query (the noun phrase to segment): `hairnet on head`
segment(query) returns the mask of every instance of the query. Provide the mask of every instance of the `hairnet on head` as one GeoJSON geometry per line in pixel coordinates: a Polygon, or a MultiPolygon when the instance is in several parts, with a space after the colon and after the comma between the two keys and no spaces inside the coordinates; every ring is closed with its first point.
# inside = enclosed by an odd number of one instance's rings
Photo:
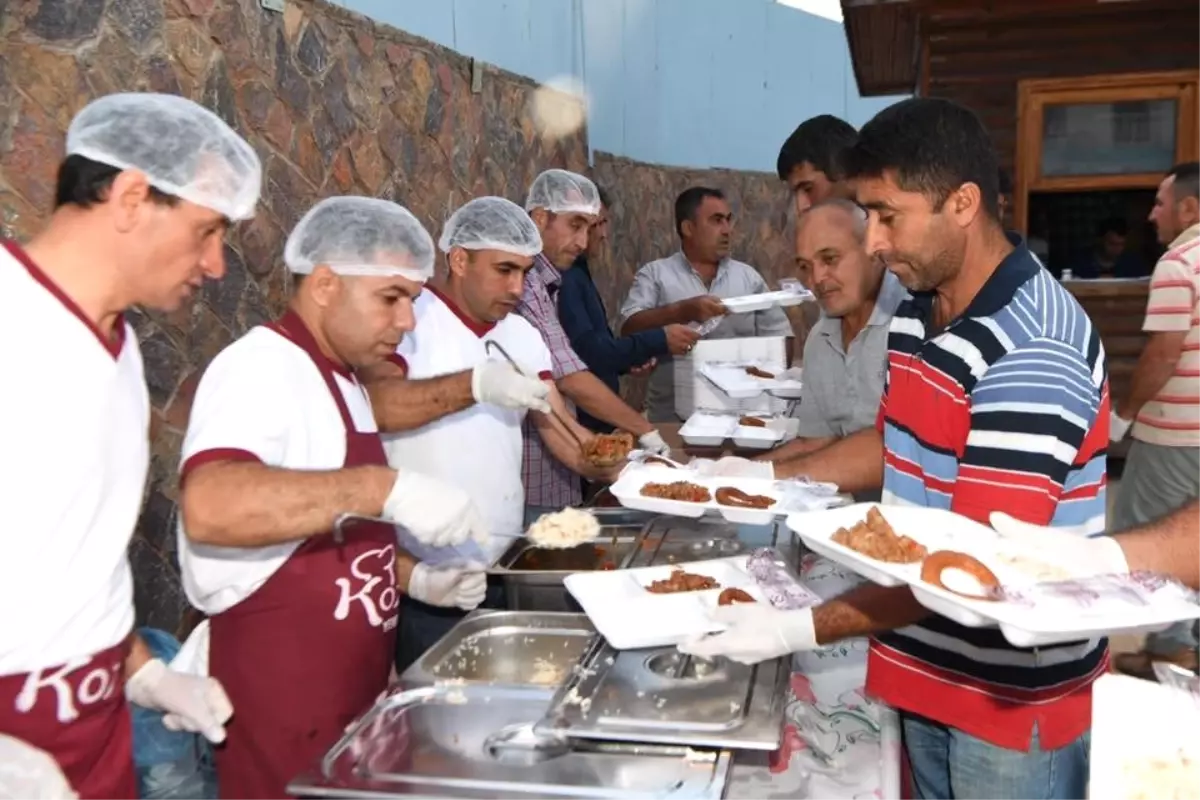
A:
{"type": "Polygon", "coordinates": [[[527,212],[516,204],[504,198],[489,196],[474,199],[463,205],[452,214],[445,224],[439,242],[440,251],[447,253],[454,247],[461,247],[468,250],[479,250],[490,249],[527,257],[536,255],[543,250],[542,239],[535,224],[527,212]]]}
{"type": "Polygon", "coordinates": [[[599,214],[601,210],[601,202],[598,189],[594,183],[586,177],[569,171],[558,169],[551,169],[543,172],[536,177],[530,187],[525,204],[526,210],[531,211],[537,208],[542,208],[553,213],[566,213],[599,214]]]}
{"type": "Polygon", "coordinates": [[[284,260],[290,271],[297,274],[309,274],[319,265],[324,265],[337,274],[351,276],[399,276],[422,283],[433,275],[435,252],[432,238],[416,217],[400,205],[382,199],[353,196],[340,196],[322,200],[305,214],[292,231],[285,245],[284,260]]]}
{"type": "Polygon", "coordinates": [[[262,163],[251,146],[214,113],[191,101],[175,95],[148,93],[121,93],[104,96],[86,105],[73,119],[66,134],[66,154],[79,156],[123,170],[136,170],[144,174],[148,182],[160,191],[217,212],[234,221],[251,218],[261,193],[262,163]]]}

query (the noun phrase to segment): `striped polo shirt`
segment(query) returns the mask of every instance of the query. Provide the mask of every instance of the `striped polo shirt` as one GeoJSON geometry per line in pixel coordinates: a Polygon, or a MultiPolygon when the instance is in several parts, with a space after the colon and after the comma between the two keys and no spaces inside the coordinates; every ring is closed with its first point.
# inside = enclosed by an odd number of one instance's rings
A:
{"type": "MultiPolygon", "coordinates": [[[[1104,352],[1095,329],[1080,305],[1042,266],[1018,238],[1010,255],[1004,259],[963,314],[940,331],[933,329],[933,293],[919,293],[900,306],[890,325],[887,381],[877,423],[884,445],[883,503],[951,509],[986,525],[991,511],[1001,510],[1032,523],[1066,528],[1082,535],[1102,535],[1105,528],[1106,448],[1109,436],[1109,401],[1104,352]]],[[[1041,748],[1056,748],[1073,740],[1090,728],[1091,683],[1108,666],[1106,639],[1027,649],[1011,647],[996,628],[968,628],[933,615],[922,622],[872,639],[866,689],[890,705],[921,715],[1008,749],[1027,750],[1035,727],[1041,748]]]]}
{"type": "Polygon", "coordinates": [[[1174,240],[1155,266],[1151,280],[1143,330],[1149,333],[1164,332],[1180,332],[1185,334],[1180,356],[1174,371],[1157,395],[1139,411],[1132,432],[1134,438],[1148,443],[1176,447],[1200,447],[1200,224],[1190,227],[1174,240]]]}

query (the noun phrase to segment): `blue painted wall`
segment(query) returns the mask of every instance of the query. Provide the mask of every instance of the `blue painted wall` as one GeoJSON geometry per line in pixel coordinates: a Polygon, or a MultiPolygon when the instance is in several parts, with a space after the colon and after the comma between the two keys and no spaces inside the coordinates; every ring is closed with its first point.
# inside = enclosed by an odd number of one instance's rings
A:
{"type": "Polygon", "coordinates": [[[858,126],[896,99],[859,97],[841,24],[768,0],[330,0],[365,15],[539,82],[569,75],[585,83],[590,101],[589,137],[592,148],[643,161],[678,166],[773,171],[779,146],[797,123],[810,116],[830,112],[858,126]]]}

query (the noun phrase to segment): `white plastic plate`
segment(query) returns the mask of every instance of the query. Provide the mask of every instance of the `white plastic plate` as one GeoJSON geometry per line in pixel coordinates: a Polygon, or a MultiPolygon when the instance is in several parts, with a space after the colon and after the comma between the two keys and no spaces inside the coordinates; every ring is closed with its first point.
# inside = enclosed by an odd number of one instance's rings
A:
{"type": "Polygon", "coordinates": [[[756,525],[769,523],[777,516],[788,513],[783,507],[782,496],[774,481],[763,479],[739,478],[702,478],[691,472],[687,472],[660,465],[649,464],[628,467],[609,491],[625,507],[648,512],[690,518],[699,518],[707,514],[718,514],[728,521],[739,524],[756,525]],[[708,503],[696,503],[649,497],[641,494],[642,487],[649,482],[670,483],[678,481],[688,481],[708,488],[712,497],[708,503]],[[776,500],[775,506],[765,509],[752,509],[721,505],[715,501],[715,492],[718,487],[734,487],[750,494],[765,495],[776,500]]]}
{"type": "Polygon", "coordinates": [[[711,414],[703,412],[695,412],[680,429],[679,434],[686,443],[697,446],[719,446],[732,435],[737,427],[737,417],[726,414],[711,414]]]}
{"type": "Polygon", "coordinates": [[[732,399],[746,399],[756,397],[766,392],[782,398],[799,398],[802,386],[801,382],[777,367],[749,361],[735,364],[715,362],[706,362],[699,366],[699,373],[732,399]],[[748,366],[757,367],[777,377],[770,379],[751,375],[746,372],[748,366]]]}
{"type": "MultiPolygon", "coordinates": [[[[1088,609],[1075,606],[1031,607],[1008,602],[969,599],[920,579],[920,563],[900,564],[877,561],[830,540],[837,530],[861,522],[870,508],[877,506],[894,530],[923,544],[929,551],[952,550],[969,554],[990,568],[1003,585],[1018,590],[1040,581],[1079,577],[1068,564],[1057,564],[998,536],[991,528],[947,510],[862,503],[828,510],[791,514],[786,523],[811,550],[847,567],[877,583],[887,586],[910,585],[918,602],[933,612],[970,627],[999,626],[1006,639],[1016,646],[1027,647],[1093,638],[1119,631],[1160,631],[1172,622],[1200,617],[1200,606],[1182,602],[1141,607],[1107,606],[1088,609]]],[[[949,572],[942,579],[966,592],[979,592],[979,586],[965,574],[949,572]]]]}
{"type": "Polygon", "coordinates": [[[677,566],[659,566],[628,570],[583,572],[568,575],[563,584],[583,609],[598,632],[606,638],[611,646],[619,650],[671,646],[693,637],[722,630],[725,628],[710,618],[721,591],[727,588],[740,588],[760,602],[768,602],[753,577],[746,572],[747,555],[730,558],[693,562],[677,566]],[[722,586],[718,589],[668,594],[652,594],[645,589],[654,581],[667,578],[674,569],[712,577],[722,586]]]}

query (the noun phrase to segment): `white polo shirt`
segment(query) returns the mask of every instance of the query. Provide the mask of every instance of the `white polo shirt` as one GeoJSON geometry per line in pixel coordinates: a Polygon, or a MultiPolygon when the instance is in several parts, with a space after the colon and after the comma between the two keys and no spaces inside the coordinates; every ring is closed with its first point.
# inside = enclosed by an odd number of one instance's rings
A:
{"type": "MultiPolygon", "coordinates": [[[[251,330],[216,356],[205,372],[198,386],[182,451],[181,481],[185,481],[190,471],[208,462],[234,460],[257,461],[269,466],[299,470],[335,470],[343,467],[346,454],[346,430],[333,398],[313,359],[302,347],[268,327],[259,326],[251,330]]],[[[179,557],[184,588],[190,603],[209,615],[224,611],[250,595],[280,568],[300,544],[294,542],[258,548],[227,548],[197,544],[188,539],[181,514],[177,532],[179,557]]],[[[335,380],[358,432],[375,432],[377,428],[369,400],[361,385],[346,368],[333,364],[318,352],[314,355],[335,369],[335,380]]]]}
{"type": "MultiPolygon", "coordinates": [[[[410,469],[462,487],[470,494],[483,515],[490,533],[520,533],[523,529],[525,493],[521,480],[523,449],[522,424],[526,412],[477,403],[416,430],[383,436],[390,465],[398,469],[410,469]]],[[[551,355],[539,332],[518,314],[510,314],[494,325],[480,325],[465,315],[435,288],[428,285],[415,302],[416,328],[402,340],[394,359],[410,379],[426,379],[469,370],[490,358],[497,360],[503,357],[486,353],[486,342],[495,340],[528,374],[551,380],[551,355]]],[[[493,560],[501,555],[512,539],[496,538],[488,549],[493,560]]]]}
{"type": "Polygon", "coordinates": [[[140,351],[134,332],[123,319],[116,321],[116,342],[107,341],[87,317],[13,241],[0,245],[0,342],[0,363],[7,378],[0,407],[0,658],[0,675],[20,674],[73,661],[114,646],[129,634],[134,623],[133,587],[127,549],[139,516],[149,461],[149,403],[140,351]]]}

